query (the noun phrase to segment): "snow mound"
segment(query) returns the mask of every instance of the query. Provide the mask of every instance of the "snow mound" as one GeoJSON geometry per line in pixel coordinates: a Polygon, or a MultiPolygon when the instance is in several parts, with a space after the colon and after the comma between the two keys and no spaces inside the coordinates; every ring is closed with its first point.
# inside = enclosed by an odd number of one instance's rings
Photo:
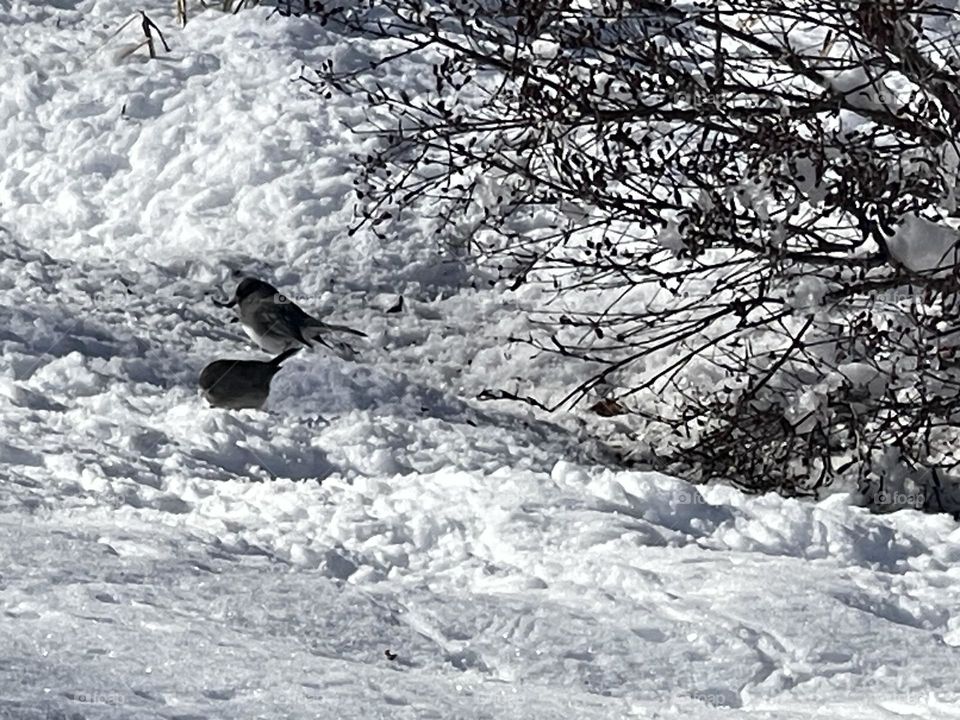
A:
{"type": "Polygon", "coordinates": [[[952,271],[957,266],[960,235],[957,230],[930,221],[911,213],[903,217],[894,234],[888,241],[889,250],[893,257],[908,269],[914,272],[923,272],[952,271]]]}
{"type": "MultiPolygon", "coordinates": [[[[619,468],[576,420],[474,399],[486,387],[511,389],[518,376],[534,380],[545,397],[560,396],[584,370],[560,358],[531,358],[504,340],[524,332],[533,295],[476,289],[472,270],[411,226],[386,243],[362,231],[350,237],[350,157],[368,142],[343,130],[364,115],[357,99],[321,101],[294,81],[302,65],[334,60],[361,64],[370,48],[305,18],[283,17],[262,6],[237,13],[195,12],[184,31],[175,29],[172,3],[150,0],[142,7],[166,34],[172,52],[152,62],[139,49],[136,23],[119,31],[132,9],[120,0],[68,0],[39,4],[16,0],[0,13],[0,63],[9,72],[0,96],[0,500],[0,718],[400,718],[835,717],[951,716],[958,693],[954,669],[960,636],[958,528],[949,518],[905,512],[873,517],[838,495],[818,503],[745,495],[726,487],[699,488],[660,473],[619,468]],[[212,358],[262,356],[211,300],[227,295],[244,272],[263,276],[311,311],[368,332],[354,361],[314,351],[293,357],[277,376],[266,410],[230,412],[208,408],[196,392],[197,373],[212,358]]],[[[412,57],[387,80],[415,90],[428,71],[412,57]]],[[[871,382],[853,367],[850,381],[871,382]]]]}

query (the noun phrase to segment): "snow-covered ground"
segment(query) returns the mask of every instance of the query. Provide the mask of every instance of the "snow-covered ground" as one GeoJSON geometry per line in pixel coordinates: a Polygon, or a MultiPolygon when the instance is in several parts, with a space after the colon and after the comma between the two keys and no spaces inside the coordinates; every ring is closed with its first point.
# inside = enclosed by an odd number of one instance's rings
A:
{"type": "MultiPolygon", "coordinates": [[[[522,332],[535,297],[491,289],[412,226],[385,245],[363,231],[350,238],[350,156],[362,146],[343,126],[363,120],[361,101],[322,101],[295,80],[302,64],[363,61],[363,41],[334,35],[311,20],[271,16],[268,8],[194,14],[183,31],[173,23],[173,2],[150,0],[140,4],[165,33],[172,51],[151,62],[140,49],[138,22],[113,35],[133,11],[124,0],[0,3],[0,284],[0,718],[282,718],[957,717],[960,713],[960,528],[949,518],[909,512],[872,516],[838,494],[817,503],[744,495],[725,487],[698,488],[658,473],[618,470],[582,420],[474,400],[481,390],[532,378],[541,396],[562,395],[583,370],[554,358],[533,359],[503,339],[522,332]],[[317,352],[294,357],[277,376],[267,411],[231,412],[206,408],[194,385],[201,366],[219,357],[263,357],[211,299],[225,299],[242,272],[268,278],[308,309],[367,331],[371,339],[355,362],[317,352]],[[386,313],[402,294],[403,312],[386,313]]],[[[412,60],[388,80],[416,88],[425,71],[412,60]]]]}

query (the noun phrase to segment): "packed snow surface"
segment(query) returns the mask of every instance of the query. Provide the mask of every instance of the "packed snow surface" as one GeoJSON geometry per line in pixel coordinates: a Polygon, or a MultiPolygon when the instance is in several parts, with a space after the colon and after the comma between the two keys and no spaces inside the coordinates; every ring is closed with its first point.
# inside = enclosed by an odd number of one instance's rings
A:
{"type": "MultiPolygon", "coordinates": [[[[507,344],[506,338],[523,332],[537,294],[490,288],[414,225],[384,243],[363,231],[351,237],[351,157],[367,141],[345,130],[364,119],[361,99],[321,100],[296,81],[302,65],[365,62],[366,42],[260,6],[231,15],[192,6],[186,29],[176,27],[173,1],[146,0],[141,6],[163,31],[172,49],[148,60],[137,20],[118,31],[134,8],[123,0],[0,3],[0,599],[0,718],[481,718],[956,717],[960,712],[960,531],[951,518],[907,512],[871,516],[841,494],[816,502],[745,496],[726,487],[699,488],[654,472],[617,469],[610,453],[590,438],[597,418],[536,414],[509,404],[477,402],[480,390],[533,382],[542,397],[561,396],[584,370],[507,344]],[[209,409],[195,390],[198,371],[214,358],[264,358],[213,299],[225,300],[242,273],[267,278],[311,312],[366,331],[370,337],[354,361],[317,351],[293,357],[277,376],[266,411],[209,409]]],[[[428,71],[412,57],[385,79],[416,91],[428,71]]]]}

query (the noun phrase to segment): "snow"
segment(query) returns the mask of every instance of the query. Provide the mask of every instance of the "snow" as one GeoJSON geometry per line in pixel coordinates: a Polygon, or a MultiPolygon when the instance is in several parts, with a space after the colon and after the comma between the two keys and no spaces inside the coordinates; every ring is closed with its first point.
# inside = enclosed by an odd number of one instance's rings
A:
{"type": "Polygon", "coordinates": [[[914,272],[952,272],[957,264],[957,244],[960,234],[954,229],[931,221],[912,213],[907,213],[901,219],[893,235],[888,241],[888,247],[892,256],[908,269],[914,272]]]}
{"type": "Polygon", "coordinates": [[[862,67],[856,67],[835,74],[830,80],[830,86],[837,93],[842,95],[853,107],[869,111],[895,112],[902,104],[885,79],[873,77],[862,67]]]}
{"type": "MultiPolygon", "coordinates": [[[[10,72],[0,90],[0,510],[0,715],[7,718],[666,718],[955,717],[960,688],[955,671],[960,643],[960,531],[952,519],[906,511],[873,516],[840,493],[817,502],[745,495],[725,486],[699,487],[653,471],[618,469],[587,415],[541,414],[510,404],[475,401],[484,387],[512,389],[518,376],[534,380],[544,397],[560,397],[583,376],[581,367],[506,344],[528,326],[522,310],[537,305],[536,291],[490,289],[412,224],[387,244],[362,231],[350,237],[350,159],[365,143],[344,128],[363,119],[361,99],[321,100],[292,79],[325,59],[361,62],[364,42],[259,7],[227,15],[197,7],[184,31],[175,28],[172,2],[150,0],[142,6],[165,33],[173,51],[157,60],[119,51],[139,43],[136,22],[112,38],[131,10],[120,1],[15,2],[0,15],[0,65],[10,72]],[[226,298],[243,272],[263,276],[311,312],[369,333],[355,361],[313,351],[291,359],[276,378],[265,412],[208,409],[195,389],[199,369],[216,357],[263,357],[212,300],[226,298]],[[384,312],[403,295],[402,313],[384,312]]],[[[425,71],[410,57],[390,79],[415,89],[425,71]]],[[[870,386],[869,368],[850,367],[848,381],[870,386]]]]}

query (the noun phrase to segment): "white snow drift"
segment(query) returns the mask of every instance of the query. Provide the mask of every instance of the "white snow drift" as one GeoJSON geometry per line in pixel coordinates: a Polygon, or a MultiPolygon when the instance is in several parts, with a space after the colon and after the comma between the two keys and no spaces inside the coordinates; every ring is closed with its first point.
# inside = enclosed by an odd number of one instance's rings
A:
{"type": "MultiPolygon", "coordinates": [[[[657,473],[608,469],[609,456],[572,417],[539,417],[512,405],[476,403],[477,392],[533,376],[546,398],[575,383],[581,368],[506,345],[505,337],[522,332],[535,295],[473,289],[470,267],[443,256],[436,240],[410,227],[387,244],[363,232],[350,237],[350,159],[362,142],[344,128],[363,118],[361,99],[322,101],[295,81],[302,64],[363,61],[364,40],[339,36],[308,18],[283,18],[262,7],[230,15],[197,11],[182,32],[173,24],[173,2],[150,0],[143,5],[173,48],[156,61],[123,51],[139,41],[136,22],[111,38],[132,10],[121,1],[15,2],[0,15],[0,407],[0,716],[12,718],[301,718],[956,717],[960,636],[960,533],[952,519],[907,512],[873,517],[838,495],[817,503],[699,488],[657,473]],[[371,340],[355,362],[315,352],[298,355],[277,376],[267,412],[209,410],[195,392],[198,369],[216,357],[262,357],[210,298],[226,296],[240,273],[259,274],[280,286],[307,309],[367,331],[371,340]],[[399,294],[406,299],[403,313],[387,314],[399,294]]],[[[389,79],[415,90],[425,70],[412,59],[389,79]]]]}

